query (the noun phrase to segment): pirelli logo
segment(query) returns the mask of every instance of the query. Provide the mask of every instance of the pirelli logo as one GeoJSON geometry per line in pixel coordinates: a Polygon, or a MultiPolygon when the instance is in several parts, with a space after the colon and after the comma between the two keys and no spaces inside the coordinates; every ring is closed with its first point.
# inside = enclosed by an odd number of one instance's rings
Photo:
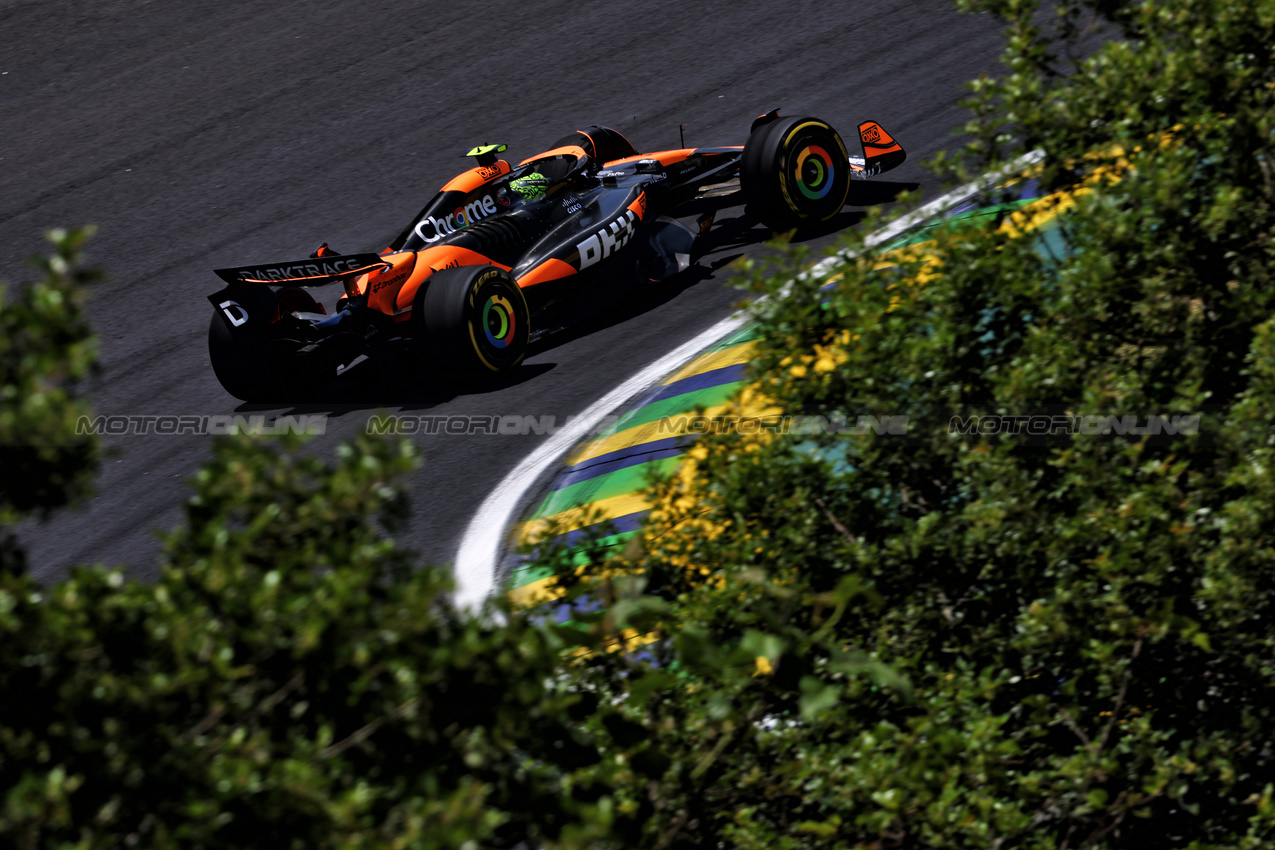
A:
{"type": "Polygon", "coordinates": [[[607,226],[577,245],[579,253],[579,269],[583,270],[610,256],[625,246],[636,230],[637,215],[631,208],[607,226]]]}

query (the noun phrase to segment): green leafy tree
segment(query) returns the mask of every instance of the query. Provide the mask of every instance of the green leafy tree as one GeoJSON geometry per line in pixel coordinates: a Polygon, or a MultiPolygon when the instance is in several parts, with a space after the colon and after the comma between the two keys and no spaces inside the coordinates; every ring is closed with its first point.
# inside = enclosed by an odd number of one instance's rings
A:
{"type": "Polygon", "coordinates": [[[628,789],[648,774],[646,840],[651,846],[832,847],[1267,847],[1275,840],[1275,588],[1271,413],[1275,399],[1271,149],[1275,125],[1275,3],[1063,3],[1052,20],[1031,2],[970,2],[1007,22],[1006,75],[975,83],[968,172],[1000,167],[1031,148],[1045,152],[1039,176],[1046,190],[1074,188],[1052,212],[1068,249],[1021,236],[1023,221],[1007,216],[1003,228],[951,228],[936,234],[929,266],[907,261],[882,269],[870,250],[840,263],[838,288],[822,294],[813,280],[785,288],[803,254],[749,267],[749,282],[770,299],[755,311],[765,333],[755,390],[791,413],[909,415],[907,439],[866,433],[707,437],[678,474],[662,482],[643,543],[607,565],[611,578],[582,584],[587,597],[615,600],[610,610],[579,616],[598,635],[644,632],[664,639],[641,655],[596,655],[591,686],[624,705],[646,735],[628,789]],[[985,414],[1107,416],[1200,415],[1198,432],[1167,436],[1072,433],[1048,439],[951,431],[951,418],[985,414]],[[1058,72],[1092,16],[1113,36],[1067,74],[1058,72]]]}
{"type": "MultiPolygon", "coordinates": [[[[76,434],[76,421],[88,408],[75,395],[76,382],[96,367],[96,347],[83,308],[84,286],[99,277],[97,271],[76,266],[81,245],[93,231],[89,228],[48,233],[56,253],[37,262],[43,279],[17,288],[16,295],[0,282],[0,470],[0,528],[28,514],[43,515],[86,494],[98,462],[98,443],[92,436],[76,434]]],[[[0,540],[0,570],[23,569],[21,549],[7,532],[0,540]]]]}
{"type": "MultiPolygon", "coordinates": [[[[1064,3],[1053,20],[1028,1],[979,0],[1007,23],[1006,75],[976,83],[967,170],[996,168],[1026,149],[1042,149],[1045,189],[1081,186],[1054,210],[1068,249],[1021,236],[1022,221],[935,233],[931,265],[908,259],[884,269],[861,243],[840,263],[838,288],[823,294],[814,280],[783,287],[808,258],[796,250],[747,268],[766,336],[753,390],[791,412],[909,415],[908,436],[728,434],[703,440],[676,474],[657,484],[650,526],[622,555],[592,554],[603,570],[576,577],[577,621],[565,628],[495,607],[475,618],[449,606],[446,579],[393,544],[405,507],[399,479],[419,463],[409,446],[356,440],[327,465],[291,444],[225,439],[195,482],[184,525],[167,536],[161,579],[142,585],[111,571],[83,570],[48,588],[31,581],[10,543],[0,581],[0,836],[6,846],[589,847],[1268,847],[1275,839],[1274,442],[1269,431],[1275,387],[1271,150],[1275,102],[1275,3],[1064,3]],[[1171,436],[1072,433],[1045,439],[951,431],[952,416],[1045,413],[1127,416],[1200,414],[1199,431],[1171,436]],[[1091,17],[1115,37],[1061,74],[1091,17]]],[[[76,298],[75,236],[66,236],[40,282],[0,305],[6,347],[1,436],[14,461],[47,471],[43,496],[4,485],[1,522],[55,507],[83,492],[97,447],[74,439],[74,381],[92,365],[92,347],[76,298]]],[[[551,549],[543,557],[575,574],[575,555],[551,549]]]]}
{"type": "MultiPolygon", "coordinates": [[[[413,559],[392,541],[406,508],[400,479],[420,464],[412,446],[363,439],[341,447],[332,466],[301,452],[298,440],[268,444],[245,437],[223,439],[194,481],[184,525],[167,535],[160,578],[151,584],[129,581],[118,571],[82,568],[47,588],[31,580],[14,554],[0,580],[0,847],[370,847],[579,846],[609,831],[615,818],[608,787],[572,779],[576,771],[599,762],[598,747],[577,723],[597,710],[562,675],[567,644],[557,630],[493,609],[477,617],[452,609],[446,572],[412,568],[413,559]]],[[[7,333],[5,437],[26,447],[9,451],[22,471],[5,466],[5,521],[27,511],[51,509],[84,491],[96,445],[74,440],[74,417],[87,412],[68,383],[86,372],[93,356],[76,285],[90,276],[75,267],[82,232],[57,238],[58,253],[44,264],[46,278],[0,312],[7,333]],[[37,497],[22,491],[23,475],[48,475],[37,497]],[[22,440],[36,429],[50,440],[22,440]]]]}

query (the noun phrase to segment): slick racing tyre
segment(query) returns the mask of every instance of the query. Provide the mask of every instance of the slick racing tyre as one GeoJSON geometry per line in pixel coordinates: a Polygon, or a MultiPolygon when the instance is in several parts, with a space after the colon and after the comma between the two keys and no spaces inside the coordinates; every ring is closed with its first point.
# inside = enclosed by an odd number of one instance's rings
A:
{"type": "Polygon", "coordinates": [[[839,134],[826,122],[809,117],[778,119],[758,128],[747,140],[741,162],[741,186],[750,212],[775,231],[783,231],[798,226],[828,221],[844,207],[849,193],[850,175],[847,150],[839,134]]]}
{"type": "Polygon", "coordinates": [[[208,337],[210,361],[217,379],[228,393],[241,400],[251,402],[291,402],[301,400],[324,382],[322,374],[307,374],[313,369],[302,369],[295,352],[301,346],[298,341],[279,338],[277,329],[280,311],[320,312],[323,308],[304,290],[292,288],[274,292],[263,289],[236,295],[237,300],[229,300],[213,312],[208,337]],[[231,327],[248,332],[236,334],[231,327]]]}
{"type": "Polygon", "coordinates": [[[417,293],[413,307],[412,320],[419,349],[430,367],[450,376],[491,376],[509,373],[519,365],[526,355],[529,341],[529,310],[522,292],[510,273],[489,265],[445,269],[434,273],[417,293]]]}
{"type": "Polygon", "coordinates": [[[234,338],[219,311],[214,311],[209,328],[208,341],[210,359],[213,370],[220,384],[231,395],[241,400],[251,402],[268,402],[281,400],[282,393],[277,368],[263,356],[264,347],[261,343],[248,344],[234,338]]]}

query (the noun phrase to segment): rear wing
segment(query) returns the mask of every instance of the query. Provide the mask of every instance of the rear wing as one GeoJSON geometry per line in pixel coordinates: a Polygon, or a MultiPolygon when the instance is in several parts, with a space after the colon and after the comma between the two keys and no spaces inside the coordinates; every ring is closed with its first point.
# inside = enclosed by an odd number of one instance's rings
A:
{"type": "Polygon", "coordinates": [[[384,267],[387,263],[379,255],[369,253],[352,255],[333,255],[290,262],[248,266],[213,270],[216,275],[231,285],[260,283],[265,284],[288,284],[302,286],[319,286],[341,279],[366,273],[384,267]]]}
{"type": "Polygon", "coordinates": [[[864,155],[861,157],[849,156],[849,160],[852,176],[859,179],[866,179],[894,168],[906,161],[906,152],[881,125],[873,121],[868,121],[859,125],[858,131],[864,155]]]}

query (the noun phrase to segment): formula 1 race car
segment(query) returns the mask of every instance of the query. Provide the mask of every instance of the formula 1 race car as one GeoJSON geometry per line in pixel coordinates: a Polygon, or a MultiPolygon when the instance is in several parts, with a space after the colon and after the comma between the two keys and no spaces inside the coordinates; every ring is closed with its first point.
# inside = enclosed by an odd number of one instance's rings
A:
{"type": "Polygon", "coordinates": [[[209,335],[210,358],[217,378],[229,393],[246,401],[294,401],[303,398],[359,358],[410,358],[450,377],[499,375],[516,369],[526,354],[534,325],[552,326],[554,310],[586,300],[597,302],[622,279],[660,281],[687,269],[699,235],[713,225],[712,212],[700,215],[698,231],[674,218],[706,199],[744,200],[748,212],[776,231],[827,221],[846,205],[851,178],[867,178],[900,165],[907,154],[877,122],[865,122],[857,128],[863,155],[851,155],[835,129],[815,118],[780,118],[776,109],[756,119],[744,146],[686,148],[642,154],[617,130],[592,125],[567,135],[550,149],[513,166],[498,157],[505,145],[482,145],[467,152],[477,163],[445,184],[384,252],[341,255],[323,245],[309,259],[215,270],[227,286],[209,297],[214,309],[209,335]],[[345,287],[330,316],[305,288],[337,282],[345,287]]]}

